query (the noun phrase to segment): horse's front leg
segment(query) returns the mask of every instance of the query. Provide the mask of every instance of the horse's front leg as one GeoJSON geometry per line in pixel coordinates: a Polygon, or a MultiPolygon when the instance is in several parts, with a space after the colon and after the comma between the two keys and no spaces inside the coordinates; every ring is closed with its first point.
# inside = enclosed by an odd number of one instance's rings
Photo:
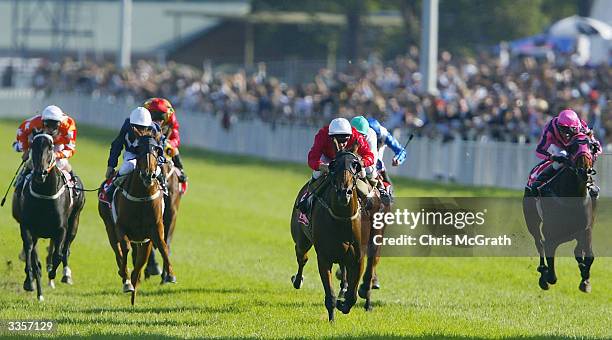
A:
{"type": "Polygon", "coordinates": [[[25,271],[26,277],[23,284],[23,289],[26,291],[34,291],[32,272],[32,251],[34,246],[31,234],[27,228],[22,224],[20,225],[23,247],[22,245],[25,259],[25,271]]]}
{"type": "Polygon", "coordinates": [[[345,261],[343,261],[346,265],[348,286],[344,301],[338,301],[337,307],[343,314],[348,314],[357,301],[357,290],[361,276],[363,272],[363,257],[361,254],[360,249],[353,247],[345,257],[345,261]]]}
{"type": "Polygon", "coordinates": [[[133,292],[134,288],[132,284],[128,275],[128,267],[129,253],[131,249],[131,244],[127,236],[123,231],[124,230],[121,226],[117,225],[116,227],[117,233],[117,239],[119,240],[121,251],[121,261],[119,271],[119,275],[121,276],[123,285],[123,293],[133,292]]]}
{"type": "Polygon", "coordinates": [[[152,233],[152,237],[154,245],[158,248],[162,256],[163,260],[163,265],[164,269],[163,272],[167,274],[162,277],[161,284],[170,283],[176,283],[176,277],[174,274],[172,266],[169,257],[169,252],[168,247],[164,239],[164,227],[163,222],[160,218],[157,223],[156,230],[152,233]]]}
{"type": "Polygon", "coordinates": [[[591,266],[594,261],[594,255],[592,250],[591,237],[590,233],[592,229],[588,229],[585,234],[577,239],[578,242],[574,251],[576,259],[581,275],[581,281],[579,285],[579,290],[586,293],[590,293],[592,289],[590,281],[590,270],[591,266]]]}
{"type": "Polygon", "coordinates": [[[66,235],[66,228],[62,227],[56,234],[52,239],[53,245],[52,267],[48,274],[48,277],[50,281],[55,279],[57,269],[63,260],[62,256],[65,237],[66,235]]]}
{"type": "Polygon", "coordinates": [[[336,298],[333,291],[332,284],[332,276],[331,272],[332,266],[332,262],[322,256],[317,255],[318,268],[322,284],[324,289],[325,295],[325,306],[328,312],[328,319],[330,322],[334,321],[334,311],[336,307],[336,298]]]}

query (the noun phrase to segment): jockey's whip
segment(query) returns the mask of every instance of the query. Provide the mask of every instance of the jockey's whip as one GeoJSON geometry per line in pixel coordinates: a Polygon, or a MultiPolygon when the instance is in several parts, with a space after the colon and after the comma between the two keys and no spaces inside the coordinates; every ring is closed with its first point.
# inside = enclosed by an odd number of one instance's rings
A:
{"type": "Polygon", "coordinates": [[[412,140],[414,138],[414,134],[410,134],[410,135],[407,142],[405,143],[404,148],[404,150],[407,146],[412,140]]]}
{"type": "Polygon", "coordinates": [[[5,203],[7,195],[10,190],[11,187],[21,168],[25,162],[25,160],[22,160],[22,161],[18,168],[8,187],[0,204],[0,207],[3,207],[5,203]]]}
{"type": "MultiPolygon", "coordinates": [[[[411,142],[414,137],[414,134],[411,133],[409,136],[408,140],[405,144],[403,148],[404,149],[406,149],[407,145],[411,142]]],[[[394,159],[395,161],[395,156],[394,159]]]]}

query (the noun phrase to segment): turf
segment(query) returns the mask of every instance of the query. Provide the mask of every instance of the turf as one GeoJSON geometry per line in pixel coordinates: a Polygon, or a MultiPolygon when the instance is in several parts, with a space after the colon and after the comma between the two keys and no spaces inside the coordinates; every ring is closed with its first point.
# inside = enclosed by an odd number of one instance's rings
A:
{"type": "MultiPolygon", "coordinates": [[[[292,288],[289,278],[297,270],[288,223],[294,196],[309,174],[305,166],[271,162],[186,149],[184,154],[191,181],[189,191],[183,199],[171,256],[178,280],[176,285],[160,286],[157,277],[140,286],[135,307],[130,306],[129,296],[120,293],[121,286],[113,256],[97,211],[95,195],[89,194],[72,254],[71,263],[75,283],[73,287],[61,284],[54,290],[45,287],[45,303],[37,302],[34,294],[24,292],[21,287],[24,278],[23,265],[17,258],[21,245],[18,228],[10,213],[10,199],[0,213],[0,319],[53,319],[59,327],[54,333],[42,335],[66,338],[86,336],[109,338],[184,338],[203,337],[226,338],[367,338],[371,337],[428,339],[445,338],[612,338],[612,259],[597,258],[592,271],[593,292],[588,295],[578,291],[579,273],[572,258],[559,258],[558,267],[559,282],[548,292],[537,288],[536,258],[383,258],[379,267],[382,289],[373,293],[374,311],[366,314],[361,301],[348,316],[338,313],[336,323],[327,322],[314,250],[306,268],[304,287],[298,291],[292,288]]],[[[71,162],[88,187],[95,187],[104,175],[108,146],[114,134],[92,128],[80,127],[77,153],[71,162]]],[[[444,196],[519,196],[515,191],[447,186],[397,179],[396,193],[403,196],[439,195],[444,196]]],[[[9,152],[16,125],[16,121],[0,121],[0,145],[5,146],[6,156],[0,167],[0,177],[7,185],[19,162],[19,155],[9,152]]]]}

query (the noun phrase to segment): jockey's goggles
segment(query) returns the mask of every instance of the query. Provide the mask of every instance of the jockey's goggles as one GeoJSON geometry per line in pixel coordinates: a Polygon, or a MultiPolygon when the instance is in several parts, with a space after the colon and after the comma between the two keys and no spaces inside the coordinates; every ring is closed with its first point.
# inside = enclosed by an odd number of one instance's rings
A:
{"type": "Polygon", "coordinates": [[[150,111],[152,120],[157,121],[166,121],[169,114],[170,113],[166,113],[159,111],[150,111]]]}
{"type": "Polygon", "coordinates": [[[55,130],[59,128],[60,122],[59,121],[51,120],[48,119],[43,121],[43,126],[50,129],[55,130]]]}
{"type": "Polygon", "coordinates": [[[152,127],[150,126],[145,126],[134,124],[132,124],[132,127],[138,130],[143,131],[148,131],[152,129],[152,127]]]}
{"type": "Polygon", "coordinates": [[[339,134],[337,135],[332,135],[331,137],[335,139],[340,143],[346,143],[350,139],[351,135],[339,134]]]}
{"type": "Polygon", "coordinates": [[[578,133],[579,131],[579,129],[575,127],[561,126],[559,126],[559,132],[563,134],[572,136],[578,133]]]}

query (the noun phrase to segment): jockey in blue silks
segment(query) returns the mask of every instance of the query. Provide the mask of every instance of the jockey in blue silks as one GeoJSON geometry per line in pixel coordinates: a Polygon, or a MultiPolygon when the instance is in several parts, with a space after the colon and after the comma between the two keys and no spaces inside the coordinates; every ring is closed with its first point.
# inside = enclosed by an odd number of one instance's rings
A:
{"type": "Polygon", "coordinates": [[[404,163],[407,157],[406,149],[400,144],[398,140],[394,138],[392,134],[374,118],[370,117],[368,120],[369,126],[373,129],[376,134],[378,142],[378,150],[376,162],[376,166],[379,173],[382,175],[386,183],[391,183],[387,173],[383,158],[385,150],[387,146],[394,152],[395,156],[393,157],[392,164],[394,166],[400,165],[404,163]]]}

